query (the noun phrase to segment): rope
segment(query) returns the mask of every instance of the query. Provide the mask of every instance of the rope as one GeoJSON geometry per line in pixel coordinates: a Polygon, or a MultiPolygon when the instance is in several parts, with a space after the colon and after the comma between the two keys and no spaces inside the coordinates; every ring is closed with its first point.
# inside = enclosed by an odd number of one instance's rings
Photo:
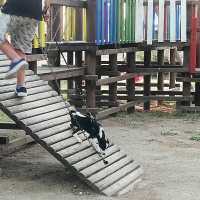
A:
{"type": "MultiPolygon", "coordinates": [[[[44,57],[47,62],[48,66],[49,67],[51,72],[53,76],[58,89],[59,89],[60,95],[61,96],[63,101],[64,101],[65,105],[69,112],[71,118],[73,118],[78,126],[79,129],[81,130],[80,124],[78,122],[74,117],[65,100],[61,94],[61,90],[57,79],[55,74],[50,64],[49,63],[45,53],[43,49],[44,48],[41,48],[44,55],[44,57]]],[[[68,64],[58,43],[56,39],[55,40],[55,35],[56,35],[59,29],[61,23],[61,19],[60,18],[60,22],[55,34],[52,41],[51,42],[54,40],[61,55],[65,63],[68,68],[71,75],[74,81],[76,82],[76,80],[75,80],[72,72],[68,65],[68,64]]],[[[78,88],[78,84],[76,84],[76,86],[80,95],[81,95],[82,100],[84,103],[92,120],[95,120],[91,114],[89,110],[88,106],[85,99],[84,98],[81,92],[79,86],[78,88]]],[[[85,130],[83,133],[85,137],[86,137],[88,141],[92,146],[95,151],[96,151],[101,158],[105,165],[108,164],[108,161],[105,160],[100,152],[97,151],[92,144],[85,133],[85,130]]],[[[72,17],[73,11],[72,12],[70,18],[67,25],[65,29],[66,30],[72,17]]],[[[45,5],[44,10],[44,14],[48,13],[47,12],[47,8],[45,5]]],[[[40,43],[40,42],[36,35],[39,45],[40,43]]],[[[46,50],[48,51],[50,49],[51,45],[50,43],[50,47],[46,50]]],[[[51,29],[52,25],[51,28],[47,23],[48,28],[51,29]]],[[[64,36],[62,35],[60,38],[61,38],[64,36]]],[[[55,22],[55,17],[54,20],[55,22]]],[[[65,32],[64,30],[63,33],[65,32]]]]}

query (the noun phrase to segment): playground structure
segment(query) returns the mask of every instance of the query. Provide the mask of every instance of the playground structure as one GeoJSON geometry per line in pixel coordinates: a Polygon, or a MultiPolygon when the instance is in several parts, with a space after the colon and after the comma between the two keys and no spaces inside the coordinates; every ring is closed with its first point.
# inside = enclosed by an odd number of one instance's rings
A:
{"type": "MultiPolygon", "coordinates": [[[[197,17],[200,12],[200,2],[184,0],[178,1],[173,0],[167,1],[162,0],[156,1],[150,0],[146,1],[140,0],[72,0],[53,0],[50,11],[51,19],[49,26],[45,26],[44,22],[39,23],[33,43],[33,54],[27,56],[31,70],[27,70],[27,83],[29,96],[25,99],[17,99],[13,93],[15,81],[14,79],[8,81],[0,80],[0,109],[16,123],[0,123],[1,129],[17,128],[22,129],[33,138],[26,136],[16,142],[10,143],[5,138],[6,145],[0,147],[2,151],[35,140],[64,165],[70,169],[79,177],[98,192],[109,196],[116,194],[130,184],[135,183],[143,172],[139,165],[112,143],[107,152],[109,166],[104,166],[101,160],[85,139],[83,144],[78,144],[71,135],[68,111],[57,93],[67,93],[67,101],[83,113],[88,112],[82,97],[85,99],[90,112],[98,119],[123,110],[134,112],[136,105],[143,103],[145,111],[150,109],[150,101],[177,101],[177,109],[191,111],[200,111],[200,101],[199,52],[199,21],[197,17]],[[67,53],[67,66],[61,62],[61,55],[54,40],[58,41],[62,53],[67,53]],[[46,55],[55,74],[53,74],[46,64],[39,68],[36,62],[45,60],[46,55]],[[67,80],[67,90],[59,90],[55,80],[55,76],[58,81],[67,80]],[[151,91],[151,75],[157,73],[157,90],[151,91]],[[167,91],[164,83],[164,72],[170,73],[170,79],[167,91]],[[144,51],[144,61],[136,61],[136,52],[144,51]],[[157,62],[151,62],[151,54],[152,50],[157,50],[157,62]],[[167,48],[170,52],[170,61],[165,63],[164,52],[167,48]],[[175,80],[182,83],[182,90],[176,91],[175,80]],[[143,75],[143,83],[135,83],[135,78],[143,75]],[[183,51],[183,62],[177,56],[177,51],[183,51]],[[118,61],[118,55],[122,53],[126,54],[126,58],[118,61]],[[191,83],[195,83],[195,90],[191,92],[191,83]],[[139,84],[144,89],[140,91],[136,89],[139,84]],[[46,80],[53,89],[53,91],[45,82],[46,80]],[[108,60],[103,60],[103,56],[107,56],[108,60]]],[[[9,63],[4,55],[0,55],[1,64],[0,71],[0,79],[7,70],[9,63]]]]}
{"type": "MultiPolygon", "coordinates": [[[[85,108],[82,95],[86,101],[90,112],[98,119],[123,110],[133,112],[137,104],[144,103],[144,110],[150,110],[150,100],[161,102],[164,101],[172,101],[177,102],[177,110],[194,111],[200,111],[199,88],[199,58],[198,54],[199,50],[198,39],[199,41],[198,28],[199,20],[196,19],[199,12],[199,1],[174,0],[166,1],[121,0],[71,1],[59,1],[53,0],[51,10],[51,21],[50,25],[52,29],[46,31],[47,57],[52,60],[52,66],[55,67],[58,80],[68,80],[67,90],[61,90],[62,93],[67,93],[67,99],[71,104],[76,106],[78,110],[84,113],[89,111],[85,108]],[[54,39],[58,40],[62,52],[67,52],[67,57],[68,67],[61,65],[61,57],[54,39]],[[151,86],[156,85],[151,82],[151,75],[157,73],[157,90],[151,90],[151,86]],[[144,61],[136,61],[136,54],[141,51],[144,52],[144,61]],[[169,73],[169,82],[167,91],[164,82],[164,73],[169,73]],[[153,50],[157,50],[157,62],[151,62],[151,55],[153,50]],[[169,59],[167,63],[164,59],[164,51],[167,49],[170,53],[169,59]],[[135,83],[135,77],[143,76],[143,83],[135,83]],[[118,60],[118,56],[122,53],[125,55],[123,60],[118,60]],[[182,89],[178,91],[176,87],[181,85],[175,82],[182,82],[182,89]],[[191,91],[191,83],[195,83],[194,91],[191,91]],[[178,51],[183,52],[183,59],[180,58],[178,51]],[[144,90],[137,90],[138,85],[142,86],[144,90]],[[76,86],[80,88],[82,96],[76,86]],[[76,78],[74,83],[72,76],[76,78]]],[[[42,73],[41,77],[44,80],[49,81],[50,85],[59,92],[53,79],[53,75],[42,73]]],[[[31,68],[40,75],[41,70],[36,64],[31,68]]],[[[39,44],[44,44],[44,37],[41,35],[39,44]]],[[[38,44],[35,44],[34,52],[38,52],[38,44]]],[[[40,25],[40,35],[45,33],[40,25]]],[[[42,72],[46,70],[45,66],[42,72]]],[[[39,41],[35,39],[36,43],[39,41]]]]}

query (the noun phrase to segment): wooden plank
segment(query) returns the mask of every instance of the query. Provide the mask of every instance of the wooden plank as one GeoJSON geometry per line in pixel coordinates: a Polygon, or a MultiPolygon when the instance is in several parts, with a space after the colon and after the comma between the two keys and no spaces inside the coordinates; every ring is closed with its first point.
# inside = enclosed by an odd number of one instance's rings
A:
{"type": "Polygon", "coordinates": [[[115,172],[110,175],[110,174],[104,179],[95,184],[96,188],[97,186],[100,191],[101,191],[107,188],[109,188],[109,186],[113,187],[110,185],[117,183],[115,182],[119,181],[126,176],[132,172],[137,170],[140,167],[139,164],[134,162],[135,163],[130,163],[130,164],[121,168],[117,171],[112,170],[115,172]]]}
{"type": "Polygon", "coordinates": [[[54,5],[64,6],[69,7],[75,7],[82,8],[86,8],[86,1],[84,0],[72,0],[74,1],[68,0],[52,0],[51,4],[54,5]]]}
{"type": "MultiPolygon", "coordinates": [[[[45,86],[46,84],[44,81],[40,80],[39,81],[29,82],[26,83],[26,86],[28,89],[40,86],[45,86]]],[[[0,87],[1,88],[0,93],[1,94],[3,93],[4,94],[15,91],[16,87],[16,85],[9,85],[11,86],[6,86],[0,87]]]]}
{"type": "Polygon", "coordinates": [[[148,6],[147,10],[148,8],[147,19],[147,45],[152,45],[152,39],[153,23],[154,23],[153,18],[153,0],[148,0],[148,6]]]}
{"type": "Polygon", "coordinates": [[[138,43],[143,41],[143,0],[136,0],[136,13],[135,17],[136,17],[135,27],[138,27],[135,30],[135,42],[138,43]]]}
{"type": "MultiPolygon", "coordinates": [[[[68,131],[61,132],[44,139],[43,140],[47,145],[48,146],[52,145],[59,142],[63,140],[65,140],[71,137],[72,137],[72,132],[71,130],[66,130],[68,131]]],[[[71,128],[69,124],[69,126],[68,129],[71,128]]]]}
{"type": "MultiPolygon", "coordinates": [[[[35,74],[30,70],[26,70],[25,75],[28,76],[35,74]]],[[[0,80],[4,79],[4,78],[6,74],[7,73],[1,73],[0,76],[0,80]]]]}
{"type": "Polygon", "coordinates": [[[175,1],[177,0],[171,0],[170,3],[170,42],[176,42],[176,6],[175,1]]]}
{"type": "MultiPolygon", "coordinates": [[[[76,173],[84,169],[85,169],[90,166],[95,164],[96,163],[103,160],[102,159],[98,154],[93,154],[93,155],[86,158],[85,159],[75,163],[71,166],[75,168],[72,170],[76,173]]],[[[106,148],[105,155],[103,156],[106,161],[108,157],[119,151],[120,151],[119,147],[115,146],[117,145],[110,144],[109,148],[107,150],[106,148]]]]}
{"type": "MultiPolygon", "coordinates": [[[[60,110],[64,108],[66,108],[66,104],[63,102],[59,102],[54,104],[43,106],[38,108],[32,109],[29,110],[16,113],[15,112],[15,116],[19,119],[17,120],[22,120],[27,118],[31,118],[35,117],[35,116],[39,118],[42,115],[46,113],[51,113],[51,112],[56,110],[60,110]]],[[[69,107],[69,104],[68,105],[69,107]]]]}
{"type": "Polygon", "coordinates": [[[125,166],[126,166],[133,162],[133,158],[132,160],[130,157],[126,157],[114,163],[106,168],[95,174],[89,177],[88,176],[88,180],[92,182],[92,183],[96,183],[98,182],[100,186],[100,181],[105,181],[105,178],[117,171],[125,166]]]}
{"type": "Polygon", "coordinates": [[[159,3],[159,10],[158,25],[158,42],[163,42],[164,40],[164,0],[160,0],[159,3]]]}
{"type": "Polygon", "coordinates": [[[28,135],[25,136],[20,138],[18,138],[14,140],[10,141],[10,143],[6,145],[0,146],[0,153],[1,151],[3,152],[16,148],[20,146],[34,141],[34,139],[28,135]]]}
{"type": "Polygon", "coordinates": [[[139,48],[137,47],[127,47],[125,48],[111,49],[107,49],[92,51],[92,53],[98,55],[96,56],[101,55],[116,54],[124,52],[128,53],[126,52],[135,52],[139,50],[139,48]]]}
{"type": "Polygon", "coordinates": [[[132,71],[135,73],[139,72],[138,73],[146,72],[150,73],[161,72],[189,72],[189,68],[136,68],[136,69],[132,71]]]}
{"type": "Polygon", "coordinates": [[[182,77],[177,77],[176,80],[178,82],[200,82],[200,78],[196,78],[182,77]]]}
{"type": "Polygon", "coordinates": [[[65,116],[62,116],[48,120],[49,121],[46,121],[36,124],[29,126],[24,129],[26,129],[30,132],[35,133],[43,130],[48,129],[57,125],[58,125],[69,122],[70,120],[71,122],[71,117],[70,119],[69,115],[65,116]]]}
{"type": "Polygon", "coordinates": [[[3,101],[0,102],[0,106],[3,107],[7,108],[8,107],[19,105],[27,103],[30,103],[38,100],[42,100],[47,98],[54,97],[58,95],[57,92],[53,91],[49,91],[45,92],[42,91],[41,93],[37,93],[34,95],[28,96],[25,98],[19,98],[11,99],[3,101]]]}
{"type": "Polygon", "coordinates": [[[181,0],[181,42],[187,42],[187,7],[186,0],[181,0]]]}
{"type": "Polygon", "coordinates": [[[105,167],[105,164],[101,161],[98,162],[93,165],[90,166],[85,169],[81,170],[78,174],[78,176],[82,177],[87,178],[92,175],[100,171],[106,167],[110,166],[112,163],[116,162],[125,157],[126,157],[126,154],[122,151],[120,151],[113,154],[106,158],[106,159],[108,162],[108,163],[105,167]]]}
{"type": "Polygon", "coordinates": [[[193,112],[200,112],[200,106],[178,106],[177,105],[176,110],[186,111],[193,112]]]}
{"type": "MultiPolygon", "coordinates": [[[[50,146],[49,147],[55,152],[57,152],[65,149],[69,147],[79,143],[76,139],[75,137],[71,136],[71,137],[67,139],[54,144],[50,146]]],[[[84,136],[81,134],[79,134],[79,137],[82,139],[84,139],[84,136]]]]}
{"type": "MultiPolygon", "coordinates": [[[[36,94],[49,91],[52,89],[47,85],[45,85],[43,86],[32,88],[31,87],[28,91],[28,95],[31,95],[29,96],[36,94]]],[[[17,98],[17,96],[15,92],[13,92],[15,91],[4,94],[0,94],[0,101],[4,101],[9,99],[13,99],[17,98]]],[[[21,97],[20,99],[22,99],[21,97]]]]}
{"type": "Polygon", "coordinates": [[[41,131],[34,133],[38,138],[38,139],[42,139],[41,140],[52,136],[57,134],[61,132],[67,131],[72,128],[70,126],[71,121],[69,121],[69,122],[56,125],[55,126],[41,131]]]}
{"type": "MultiPolygon", "coordinates": [[[[51,112],[42,114],[40,115],[35,116],[25,119],[21,120],[21,122],[25,124],[27,126],[34,125],[32,124],[37,124],[41,122],[50,120],[51,119],[65,115],[67,119],[68,118],[71,116],[68,115],[69,111],[65,106],[66,105],[62,105],[60,109],[55,111],[55,110],[51,112]]],[[[17,115],[16,116],[17,118],[17,115]]]]}
{"type": "Polygon", "coordinates": [[[107,196],[111,196],[122,189],[123,188],[124,188],[131,183],[132,183],[138,179],[144,171],[143,169],[139,168],[139,169],[134,171],[130,173],[126,176],[121,179],[111,186],[102,191],[102,193],[106,195],[107,196]]]}
{"type": "Polygon", "coordinates": [[[62,97],[58,96],[54,97],[46,98],[45,99],[39,100],[35,102],[33,102],[27,103],[22,105],[24,106],[20,106],[18,105],[9,107],[9,111],[13,114],[26,111],[29,110],[37,108],[44,106],[51,105],[49,104],[54,104],[59,102],[63,102],[63,101],[62,97]]]}
{"type": "MultiPolygon", "coordinates": [[[[73,155],[78,152],[83,151],[85,149],[89,148],[91,145],[86,138],[80,137],[81,138],[83,142],[81,143],[76,143],[73,145],[63,149],[62,150],[57,152],[57,154],[59,154],[63,159],[73,155]]],[[[73,170],[74,172],[74,167],[73,170]]]]}
{"type": "Polygon", "coordinates": [[[14,129],[18,130],[21,129],[18,125],[12,122],[0,122],[0,129],[14,129]]]}
{"type": "Polygon", "coordinates": [[[171,101],[193,101],[194,99],[194,97],[192,96],[178,96],[180,97],[174,96],[175,97],[171,96],[136,96],[131,98],[134,100],[156,100],[171,101]]]}

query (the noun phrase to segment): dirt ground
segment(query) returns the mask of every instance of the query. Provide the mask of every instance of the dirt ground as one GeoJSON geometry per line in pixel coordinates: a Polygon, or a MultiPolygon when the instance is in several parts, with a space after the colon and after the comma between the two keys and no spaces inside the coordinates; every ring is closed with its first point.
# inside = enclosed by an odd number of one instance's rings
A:
{"type": "MultiPolygon", "coordinates": [[[[165,114],[161,111],[152,113],[136,112],[136,114],[128,115],[121,113],[116,117],[110,117],[100,121],[106,131],[108,138],[116,144],[143,167],[145,171],[140,182],[129,192],[120,196],[110,197],[105,197],[96,193],[69,171],[65,169],[60,163],[38,144],[27,145],[6,155],[0,156],[0,167],[2,170],[2,175],[0,175],[0,200],[10,200],[14,199],[19,200],[64,200],[68,199],[75,200],[79,199],[84,200],[165,200],[200,200],[199,190],[200,192],[200,142],[190,138],[200,136],[200,117],[196,114],[179,115],[165,114]]],[[[0,130],[0,135],[9,135],[13,137],[18,137],[23,131],[0,130]]]]}

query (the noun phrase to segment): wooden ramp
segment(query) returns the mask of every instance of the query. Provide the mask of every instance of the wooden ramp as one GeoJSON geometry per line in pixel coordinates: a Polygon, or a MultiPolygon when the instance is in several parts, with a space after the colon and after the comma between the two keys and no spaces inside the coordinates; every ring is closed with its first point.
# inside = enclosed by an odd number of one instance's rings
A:
{"type": "Polygon", "coordinates": [[[108,196],[116,195],[127,190],[131,186],[140,179],[143,171],[139,164],[135,162],[132,158],[128,157],[125,152],[119,149],[113,142],[106,151],[106,155],[105,157],[109,164],[105,165],[99,156],[94,150],[85,137],[83,133],[79,135],[83,142],[79,144],[73,136],[70,126],[70,116],[65,104],[60,96],[54,91],[42,80],[30,70],[26,70],[26,84],[28,88],[28,97],[22,98],[16,98],[15,90],[16,78],[8,80],[2,80],[8,68],[9,62],[4,55],[0,54],[0,109],[37,142],[41,145],[51,154],[65,166],[73,172],[96,191],[101,194],[108,196]]]}

